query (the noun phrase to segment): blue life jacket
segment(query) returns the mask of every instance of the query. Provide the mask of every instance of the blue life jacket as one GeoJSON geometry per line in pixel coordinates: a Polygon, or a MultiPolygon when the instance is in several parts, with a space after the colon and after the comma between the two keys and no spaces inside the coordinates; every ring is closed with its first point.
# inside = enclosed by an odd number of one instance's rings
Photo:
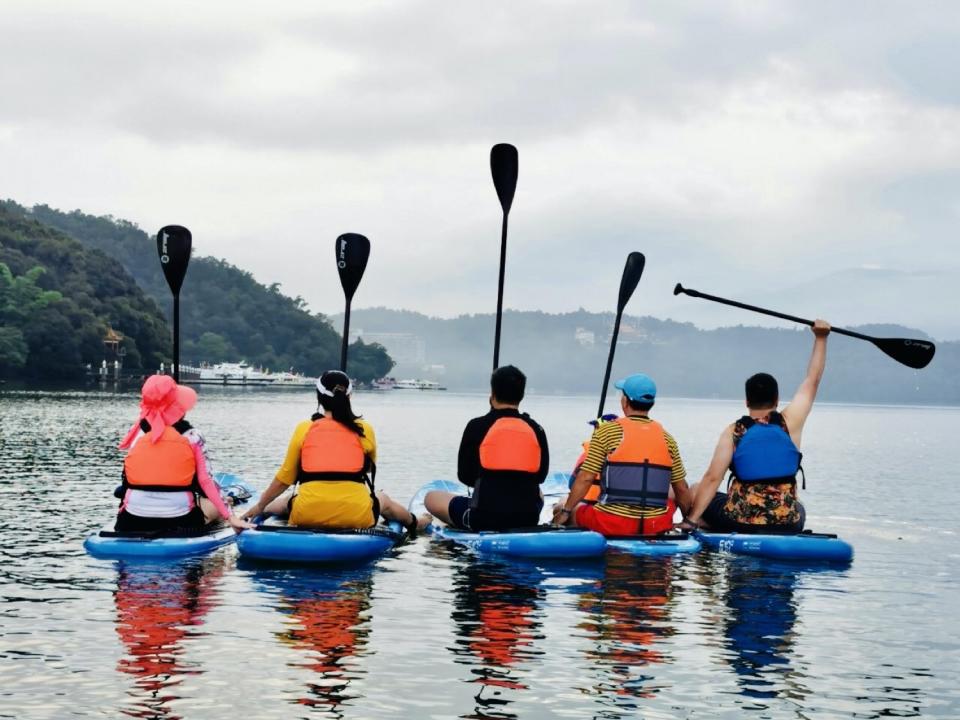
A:
{"type": "Polygon", "coordinates": [[[747,428],[737,443],[731,465],[733,476],[742,483],[759,483],[772,484],[790,482],[796,482],[796,475],[799,470],[802,455],[792,440],[781,416],[777,412],[771,413],[770,423],[761,423],[747,416],[742,417],[738,422],[747,428]]]}

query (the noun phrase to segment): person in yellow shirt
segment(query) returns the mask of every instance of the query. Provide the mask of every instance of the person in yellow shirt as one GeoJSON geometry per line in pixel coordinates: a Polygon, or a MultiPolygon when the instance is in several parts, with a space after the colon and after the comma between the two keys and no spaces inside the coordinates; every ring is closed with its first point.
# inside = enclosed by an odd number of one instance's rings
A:
{"type": "Polygon", "coordinates": [[[431,519],[428,514],[418,518],[384,493],[375,491],[376,438],[371,425],[353,413],[350,401],[352,383],[346,374],[338,370],[324,372],[317,382],[317,398],[322,411],[297,425],[290,441],[284,461],[270,485],[243,517],[251,518],[264,513],[289,516],[289,525],[325,529],[367,528],[376,525],[380,517],[401,523],[412,533],[424,528],[431,519]],[[296,485],[292,493],[283,492],[296,485]]]}

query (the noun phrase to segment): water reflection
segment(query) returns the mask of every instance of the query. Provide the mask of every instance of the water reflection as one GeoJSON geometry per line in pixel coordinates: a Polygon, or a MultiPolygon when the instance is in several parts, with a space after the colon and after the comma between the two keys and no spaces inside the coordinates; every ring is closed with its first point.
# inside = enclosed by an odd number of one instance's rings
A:
{"type": "Polygon", "coordinates": [[[454,548],[444,550],[456,558],[456,568],[453,578],[453,619],[455,624],[456,644],[451,650],[457,663],[471,666],[469,683],[476,684],[475,707],[472,713],[459,716],[465,718],[517,718],[507,707],[529,688],[523,677],[530,670],[523,667],[544,653],[535,646],[542,637],[542,606],[545,594],[542,584],[547,574],[535,565],[516,562],[480,559],[462,550],[454,548]]]}
{"type": "Polygon", "coordinates": [[[279,594],[278,610],[285,615],[284,629],[276,634],[280,642],[303,653],[305,661],[288,663],[289,667],[308,669],[319,676],[316,681],[307,683],[307,694],[290,701],[310,708],[324,717],[343,718],[346,705],[362,695],[350,691],[350,685],[366,673],[355,660],[367,652],[370,630],[370,611],[374,566],[360,568],[342,568],[327,570],[313,570],[305,568],[262,568],[253,570],[252,578],[262,589],[279,594]]]}
{"type": "Polygon", "coordinates": [[[728,557],[704,554],[698,558],[701,581],[706,588],[715,624],[713,628],[725,650],[722,657],[735,674],[737,691],[741,698],[740,708],[752,710],[767,710],[787,701],[801,705],[812,692],[805,683],[806,675],[801,663],[796,659],[797,624],[801,606],[796,596],[796,589],[805,576],[821,572],[829,573],[836,572],[828,568],[779,562],[747,557],[728,557]]]}
{"type": "Polygon", "coordinates": [[[759,700],[776,697],[784,685],[789,684],[792,698],[805,697],[808,693],[796,676],[791,678],[792,658],[796,638],[795,627],[798,611],[795,589],[802,571],[801,567],[745,559],[746,563],[733,560],[725,565],[726,591],[723,598],[728,610],[723,621],[725,641],[732,667],[737,676],[742,695],[759,700]]]}
{"type": "Polygon", "coordinates": [[[181,697],[179,687],[185,676],[203,674],[203,668],[182,658],[186,641],[206,635],[198,629],[203,625],[205,615],[219,603],[219,581],[226,569],[226,561],[222,553],[214,556],[177,563],[118,563],[117,586],[114,596],[116,615],[116,631],[128,654],[118,662],[118,670],[134,678],[133,689],[128,693],[133,699],[133,705],[121,711],[126,715],[137,718],[178,718],[169,705],[181,697]]]}
{"type": "Polygon", "coordinates": [[[661,689],[652,666],[673,662],[664,641],[676,633],[671,616],[674,566],[671,558],[645,558],[619,553],[607,553],[604,580],[582,594],[578,607],[588,616],[579,626],[591,641],[591,648],[585,654],[593,670],[591,686],[579,688],[585,694],[594,696],[599,704],[605,708],[601,717],[622,717],[635,715],[641,705],[637,700],[654,696],[661,689]]]}

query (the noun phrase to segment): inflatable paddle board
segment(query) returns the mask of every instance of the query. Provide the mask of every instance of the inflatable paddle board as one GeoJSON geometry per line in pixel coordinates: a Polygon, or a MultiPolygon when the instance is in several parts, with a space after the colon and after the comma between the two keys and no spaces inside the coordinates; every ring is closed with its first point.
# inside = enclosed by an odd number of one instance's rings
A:
{"type": "MultiPolygon", "coordinates": [[[[183,557],[202,554],[234,541],[237,535],[230,526],[220,520],[199,531],[157,532],[118,532],[114,530],[114,521],[112,520],[99,531],[86,538],[84,548],[91,555],[98,558],[122,558],[126,559],[145,558],[158,559],[183,557]]],[[[252,495],[249,486],[237,476],[227,473],[216,473],[214,477],[224,496],[232,499],[235,505],[243,504],[252,495]]]]}

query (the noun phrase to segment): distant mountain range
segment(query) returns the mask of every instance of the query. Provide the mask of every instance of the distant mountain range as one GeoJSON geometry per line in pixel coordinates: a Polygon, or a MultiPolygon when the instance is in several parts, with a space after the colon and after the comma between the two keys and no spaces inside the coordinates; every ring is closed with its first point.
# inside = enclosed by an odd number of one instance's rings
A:
{"type": "MultiPolygon", "coordinates": [[[[739,326],[704,331],[690,324],[646,317],[624,316],[614,367],[614,377],[640,371],[653,375],[664,395],[696,397],[740,397],[746,376],[764,370],[780,378],[785,392],[791,392],[804,374],[813,338],[808,328],[786,329],[739,326]]],[[[351,324],[364,337],[381,340],[397,359],[396,373],[441,379],[451,389],[486,390],[492,363],[494,323],[493,314],[467,315],[451,319],[432,318],[415,312],[377,308],[353,310],[351,324]],[[412,347],[423,353],[420,360],[409,359],[402,351],[412,347]]],[[[507,311],[503,319],[501,364],[514,363],[527,373],[530,386],[543,393],[600,392],[614,314],[582,311],[560,314],[507,311]]],[[[927,368],[917,371],[899,364],[868,343],[836,335],[830,339],[827,371],[820,391],[823,399],[858,402],[960,404],[960,342],[939,343],[936,356],[927,368]]],[[[929,338],[920,330],[894,325],[874,325],[855,328],[877,337],[929,338]]]]}
{"type": "MultiPolygon", "coordinates": [[[[168,356],[163,316],[170,308],[169,294],[159,269],[154,240],[132,223],[75,212],[64,213],[42,205],[29,209],[8,200],[0,203],[0,258],[9,268],[0,280],[0,373],[15,376],[26,368],[42,369],[41,375],[64,374],[65,364],[100,363],[103,335],[109,327],[124,334],[128,361],[149,369],[168,356]]],[[[302,299],[285,297],[276,285],[265,286],[222,259],[194,257],[183,289],[183,361],[243,360],[277,369],[292,367],[312,375],[337,364],[340,339],[327,317],[308,312],[302,299]]],[[[627,315],[622,327],[613,376],[643,371],[655,376],[663,395],[699,397],[740,397],[744,378],[762,369],[777,375],[788,393],[803,376],[812,338],[808,329],[741,326],[702,330],[689,323],[627,315]]],[[[494,319],[491,313],[441,319],[410,311],[375,308],[354,310],[351,325],[365,342],[352,344],[350,373],[366,379],[388,374],[396,357],[395,376],[440,380],[452,390],[486,390],[492,363],[494,319]]],[[[598,392],[605,365],[614,315],[581,311],[560,314],[506,311],[503,323],[501,362],[519,365],[528,375],[531,389],[546,393],[598,392]]],[[[832,338],[821,397],[838,401],[900,403],[960,404],[960,342],[940,342],[931,366],[918,372],[898,364],[868,343],[838,336],[832,338]]],[[[813,317],[824,307],[831,307],[830,320],[842,322],[843,308],[870,302],[872,315],[901,317],[900,300],[914,293],[929,298],[948,291],[940,276],[867,269],[846,271],[782,291],[791,298],[789,307],[764,303],[813,317]],[[796,299],[806,295],[817,299],[807,307],[796,299]]],[[[875,325],[858,328],[875,336],[926,338],[925,332],[903,325],[875,325]]],[[[723,318],[755,323],[758,317],[723,308],[723,318]]],[[[951,306],[943,299],[944,317],[951,306]]]]}

